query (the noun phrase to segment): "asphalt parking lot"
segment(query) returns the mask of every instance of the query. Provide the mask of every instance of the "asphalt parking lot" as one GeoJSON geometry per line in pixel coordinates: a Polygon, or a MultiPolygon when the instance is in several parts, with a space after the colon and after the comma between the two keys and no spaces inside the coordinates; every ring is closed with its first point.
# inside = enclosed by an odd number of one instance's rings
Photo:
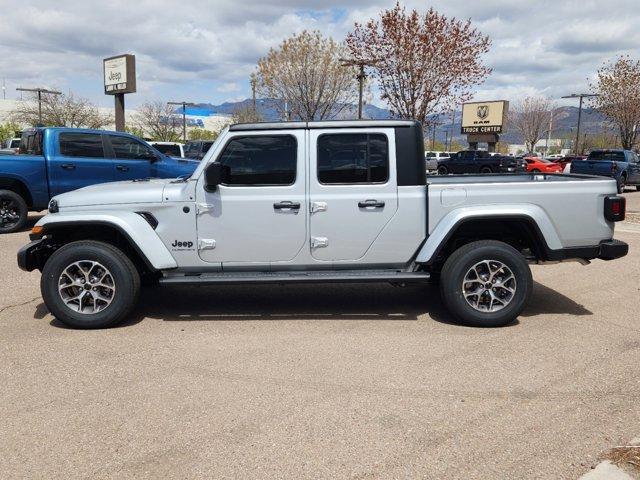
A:
{"type": "MultiPolygon", "coordinates": [[[[76,331],[64,328],[47,311],[39,295],[39,274],[18,271],[14,253],[28,238],[27,232],[0,237],[0,478],[478,478],[576,478],[597,462],[598,453],[640,435],[640,320],[640,226],[624,223],[615,236],[630,243],[630,256],[615,262],[596,261],[587,267],[574,263],[532,267],[536,282],[533,302],[515,325],[500,329],[474,329],[454,325],[441,305],[436,288],[358,285],[342,286],[233,287],[152,289],[145,292],[135,319],[122,327],[100,331],[76,331]]],[[[628,192],[629,204],[640,203],[640,192],[628,192]]]]}

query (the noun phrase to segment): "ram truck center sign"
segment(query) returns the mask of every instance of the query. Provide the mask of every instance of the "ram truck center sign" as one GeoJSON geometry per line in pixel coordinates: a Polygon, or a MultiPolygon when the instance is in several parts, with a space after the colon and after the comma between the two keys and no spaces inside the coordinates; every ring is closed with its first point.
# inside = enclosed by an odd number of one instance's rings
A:
{"type": "Polygon", "coordinates": [[[103,60],[104,80],[104,84],[105,94],[132,93],[136,91],[135,56],[130,54],[127,54],[108,58],[103,60]]]}
{"type": "Polygon", "coordinates": [[[500,134],[505,130],[506,118],[508,110],[508,101],[490,101],[488,102],[471,102],[463,104],[462,113],[462,123],[461,134],[500,134]]]}

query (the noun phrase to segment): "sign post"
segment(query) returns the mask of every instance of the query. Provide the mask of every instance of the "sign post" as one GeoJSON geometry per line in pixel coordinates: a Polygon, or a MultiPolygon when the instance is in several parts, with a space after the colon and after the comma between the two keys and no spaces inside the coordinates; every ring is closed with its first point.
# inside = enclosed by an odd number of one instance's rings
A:
{"type": "Polygon", "coordinates": [[[493,152],[499,139],[499,135],[506,130],[509,101],[489,101],[487,102],[472,102],[464,103],[462,107],[462,114],[461,133],[467,135],[467,140],[471,149],[477,149],[479,141],[488,143],[488,151],[493,152]]]}
{"type": "Polygon", "coordinates": [[[125,54],[107,58],[103,60],[104,84],[105,94],[114,96],[115,102],[115,123],[117,131],[125,131],[125,102],[124,95],[127,93],[134,93],[136,89],[135,55],[130,54],[125,54]]]}

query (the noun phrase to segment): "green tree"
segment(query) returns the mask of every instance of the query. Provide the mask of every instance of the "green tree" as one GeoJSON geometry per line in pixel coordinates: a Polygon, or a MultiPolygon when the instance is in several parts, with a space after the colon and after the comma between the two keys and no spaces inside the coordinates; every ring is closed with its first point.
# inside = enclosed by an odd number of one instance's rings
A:
{"type": "Polygon", "coordinates": [[[19,125],[13,121],[9,121],[4,123],[0,124],[0,142],[3,142],[11,138],[14,138],[21,129],[19,125]]]}
{"type": "Polygon", "coordinates": [[[188,136],[189,140],[214,140],[218,137],[219,133],[215,131],[199,128],[194,128],[188,131],[188,136]]]}

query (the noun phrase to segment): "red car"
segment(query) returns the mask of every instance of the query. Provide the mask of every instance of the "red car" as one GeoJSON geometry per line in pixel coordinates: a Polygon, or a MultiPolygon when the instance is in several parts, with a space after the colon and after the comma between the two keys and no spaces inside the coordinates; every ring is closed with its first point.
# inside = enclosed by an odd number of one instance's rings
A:
{"type": "Polygon", "coordinates": [[[524,159],[527,163],[527,172],[544,173],[562,173],[563,168],[560,164],[552,162],[548,160],[536,157],[525,157],[524,159]]]}

